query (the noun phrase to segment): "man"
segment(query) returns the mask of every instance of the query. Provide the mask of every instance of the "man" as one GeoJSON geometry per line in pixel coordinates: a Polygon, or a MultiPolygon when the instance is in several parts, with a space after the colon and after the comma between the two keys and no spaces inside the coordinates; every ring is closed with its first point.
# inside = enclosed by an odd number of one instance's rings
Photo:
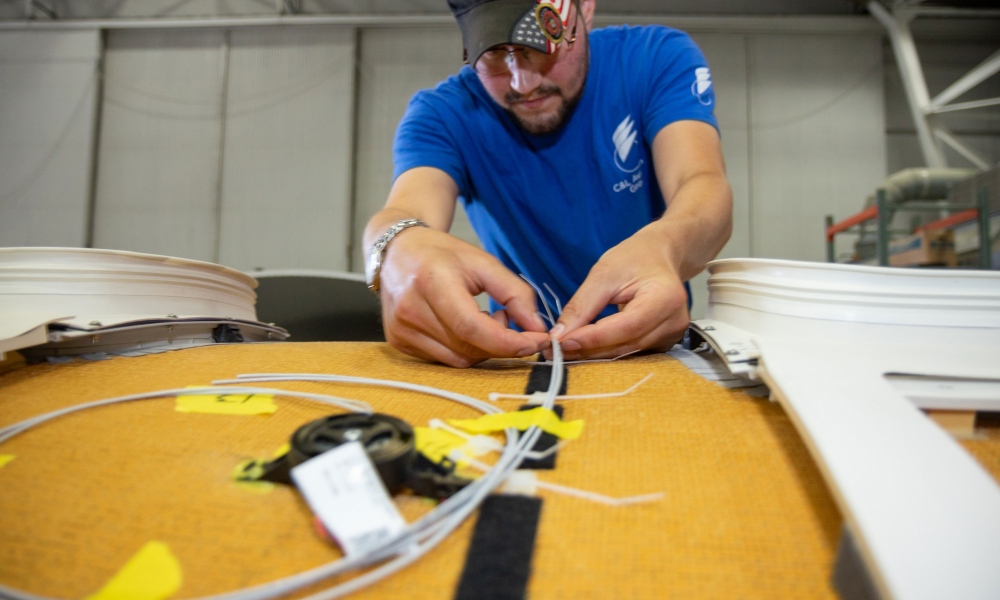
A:
{"type": "Polygon", "coordinates": [[[638,349],[665,349],[680,338],[688,324],[686,282],[719,252],[731,232],[731,193],[725,176],[709,70],[701,53],[684,33],[661,27],[591,29],[596,0],[448,0],[462,30],[468,67],[435,88],[415,95],[399,127],[394,150],[396,176],[386,206],[369,221],[364,242],[373,249],[368,270],[369,284],[380,294],[387,340],[397,349],[418,357],[464,368],[491,357],[525,356],[549,350],[550,338],[560,340],[566,359],[614,357],[638,349]],[[536,310],[535,292],[518,274],[541,286],[550,285],[565,307],[550,332],[536,310]],[[486,252],[447,234],[460,198],[486,252]],[[493,315],[481,313],[473,296],[486,291],[492,299],[493,315]]]}

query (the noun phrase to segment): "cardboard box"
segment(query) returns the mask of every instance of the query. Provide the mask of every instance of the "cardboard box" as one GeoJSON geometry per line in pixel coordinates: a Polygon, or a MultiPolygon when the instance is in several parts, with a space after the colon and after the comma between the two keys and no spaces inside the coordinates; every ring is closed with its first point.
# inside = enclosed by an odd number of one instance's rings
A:
{"type": "Polygon", "coordinates": [[[944,266],[953,267],[957,266],[957,256],[955,250],[954,233],[950,230],[937,230],[935,231],[922,231],[913,235],[891,242],[889,249],[889,265],[901,267],[922,266],[944,266]]]}

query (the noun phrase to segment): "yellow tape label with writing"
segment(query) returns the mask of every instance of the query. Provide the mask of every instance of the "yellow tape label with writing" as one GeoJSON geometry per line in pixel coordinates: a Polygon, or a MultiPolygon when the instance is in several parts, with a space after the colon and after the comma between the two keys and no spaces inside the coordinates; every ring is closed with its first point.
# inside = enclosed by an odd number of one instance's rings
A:
{"type": "Polygon", "coordinates": [[[233,415],[253,415],[272,414],[278,410],[273,400],[273,394],[193,394],[177,396],[176,411],[188,413],[218,414],[233,415]]]}

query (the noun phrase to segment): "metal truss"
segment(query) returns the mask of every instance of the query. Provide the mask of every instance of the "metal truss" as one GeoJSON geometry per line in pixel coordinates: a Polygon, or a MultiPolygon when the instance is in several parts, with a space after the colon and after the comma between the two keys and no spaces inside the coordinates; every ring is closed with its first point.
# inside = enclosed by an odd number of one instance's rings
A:
{"type": "Polygon", "coordinates": [[[25,0],[25,17],[31,20],[37,19],[41,17],[54,20],[58,18],[55,3],[51,1],[35,0],[25,0]]]}
{"type": "Polygon", "coordinates": [[[879,1],[868,2],[868,11],[886,28],[891,41],[926,165],[932,168],[948,167],[942,144],[952,149],[972,164],[981,169],[989,169],[989,162],[949,131],[936,117],[944,113],[985,108],[1000,105],[1000,97],[954,104],[954,100],[1000,71],[1000,49],[934,98],[930,97],[910,25],[915,18],[921,16],[946,17],[1000,17],[1000,9],[971,9],[923,6],[922,0],[898,0],[888,9],[879,1]]]}

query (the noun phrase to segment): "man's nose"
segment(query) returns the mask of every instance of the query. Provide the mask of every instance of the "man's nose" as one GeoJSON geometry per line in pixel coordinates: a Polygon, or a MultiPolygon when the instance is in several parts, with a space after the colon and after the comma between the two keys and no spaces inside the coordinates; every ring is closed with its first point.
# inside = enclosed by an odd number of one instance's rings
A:
{"type": "Polygon", "coordinates": [[[514,60],[509,66],[511,74],[510,87],[515,91],[523,95],[528,95],[540,86],[542,79],[541,75],[525,61],[519,60],[514,60]]]}

